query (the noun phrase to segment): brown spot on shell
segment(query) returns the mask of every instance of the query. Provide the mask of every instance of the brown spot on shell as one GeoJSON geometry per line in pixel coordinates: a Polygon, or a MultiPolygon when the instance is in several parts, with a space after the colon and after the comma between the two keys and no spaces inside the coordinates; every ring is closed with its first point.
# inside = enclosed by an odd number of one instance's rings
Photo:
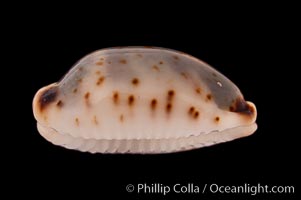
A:
{"type": "Polygon", "coordinates": [[[128,62],[124,59],[122,59],[118,61],[122,64],[126,64],[128,62]]]}
{"type": "Polygon", "coordinates": [[[132,106],[134,104],[135,98],[133,95],[130,95],[128,98],[128,102],[129,106],[132,106]]]}
{"type": "Polygon", "coordinates": [[[109,61],[108,60],[108,64],[111,64],[113,62],[109,61]]]}
{"type": "Polygon", "coordinates": [[[188,79],[188,77],[186,73],[185,72],[181,72],[181,76],[185,78],[186,79],[188,79]]]}
{"type": "Polygon", "coordinates": [[[176,60],[179,60],[179,57],[178,56],[174,56],[172,57],[176,60]]]}
{"type": "Polygon", "coordinates": [[[206,98],[208,98],[206,99],[210,101],[212,99],[212,95],[211,94],[207,94],[206,98]]]}
{"type": "Polygon", "coordinates": [[[166,112],[169,113],[171,112],[172,108],[172,104],[171,103],[167,103],[166,106],[166,112]]]}
{"type": "Polygon", "coordinates": [[[77,93],[77,88],[74,88],[73,91],[73,93],[77,93]]]}
{"type": "Polygon", "coordinates": [[[133,78],[132,80],[132,84],[136,86],[139,84],[139,79],[137,78],[133,78]]]}
{"type": "Polygon", "coordinates": [[[86,104],[89,108],[90,105],[90,101],[89,100],[90,96],[90,92],[87,92],[84,96],[86,104]]]}
{"type": "Polygon", "coordinates": [[[219,122],[220,121],[220,117],[218,116],[216,116],[215,119],[216,122],[219,122]]]}
{"type": "Polygon", "coordinates": [[[170,101],[172,101],[175,95],[175,94],[174,90],[169,90],[167,94],[169,94],[167,96],[167,100],[170,101]]]}
{"type": "Polygon", "coordinates": [[[193,116],[195,119],[199,117],[199,113],[200,112],[196,111],[193,116]]]}
{"type": "Polygon", "coordinates": [[[92,120],[95,125],[98,125],[98,120],[96,116],[94,114],[93,119],[94,120],[92,120]]]}
{"type": "Polygon", "coordinates": [[[82,78],[80,78],[78,79],[77,80],[78,83],[82,83],[82,78]]]}
{"type": "Polygon", "coordinates": [[[188,113],[191,115],[194,113],[195,109],[193,106],[189,108],[188,113]]]}
{"type": "Polygon", "coordinates": [[[99,85],[103,83],[105,79],[104,75],[103,77],[102,75],[101,77],[99,77],[96,83],[96,85],[99,85]]]}
{"type": "Polygon", "coordinates": [[[98,69],[95,73],[95,74],[100,75],[101,73],[98,69]]]}
{"type": "Polygon", "coordinates": [[[152,69],[158,72],[160,71],[159,67],[157,65],[153,65],[152,69]]]}
{"type": "Polygon", "coordinates": [[[123,122],[124,120],[124,115],[122,113],[119,117],[120,122],[123,122]]]}
{"type": "Polygon", "coordinates": [[[50,104],[56,100],[58,94],[58,90],[56,86],[52,86],[54,87],[49,88],[42,92],[42,93],[38,101],[39,107],[41,111],[44,109],[50,104]]]}
{"type": "Polygon", "coordinates": [[[90,92],[87,92],[84,96],[85,99],[88,100],[90,96],[90,92]]]}
{"type": "Polygon", "coordinates": [[[172,103],[171,103],[175,95],[175,91],[173,90],[169,90],[167,93],[167,97],[166,112],[169,113],[170,113],[172,109],[172,103]]]}
{"type": "Polygon", "coordinates": [[[202,91],[201,88],[200,89],[199,87],[195,89],[195,91],[197,94],[201,94],[202,91]]]}
{"type": "Polygon", "coordinates": [[[78,126],[79,126],[79,122],[80,123],[78,118],[76,116],[75,120],[75,124],[78,126]]]}
{"type": "Polygon", "coordinates": [[[97,63],[96,61],[96,65],[102,66],[104,63],[102,61],[98,61],[97,63]]]}
{"type": "Polygon", "coordinates": [[[150,105],[152,110],[155,110],[157,106],[157,101],[154,97],[154,99],[152,99],[150,105]]]}
{"type": "Polygon", "coordinates": [[[102,61],[105,59],[102,57],[99,59],[102,61]]]}
{"type": "Polygon", "coordinates": [[[63,106],[63,102],[60,100],[59,100],[56,105],[59,109],[60,108],[63,106]]]}
{"type": "Polygon", "coordinates": [[[197,119],[198,118],[200,113],[198,112],[200,111],[196,110],[197,109],[193,106],[191,106],[190,108],[189,106],[188,113],[192,118],[197,119]]]}
{"type": "Polygon", "coordinates": [[[162,65],[163,63],[163,61],[160,61],[159,64],[162,65]]]}
{"type": "Polygon", "coordinates": [[[114,92],[113,97],[113,102],[117,105],[119,102],[119,96],[118,92],[114,92]]]}

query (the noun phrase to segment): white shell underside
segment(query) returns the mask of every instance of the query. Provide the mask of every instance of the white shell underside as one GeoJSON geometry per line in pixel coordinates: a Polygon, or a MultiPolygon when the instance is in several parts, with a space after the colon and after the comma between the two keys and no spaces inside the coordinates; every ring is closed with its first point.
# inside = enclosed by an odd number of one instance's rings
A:
{"type": "Polygon", "coordinates": [[[189,150],[206,146],[209,146],[216,143],[220,143],[229,141],[252,134],[257,128],[257,123],[252,124],[247,126],[242,126],[228,129],[221,131],[214,131],[206,134],[200,133],[199,135],[180,138],[158,139],[134,139],[122,140],[90,139],[76,138],[69,135],[64,135],[57,132],[53,129],[48,128],[38,124],[38,129],[42,136],[52,143],[56,145],[64,146],[65,148],[78,150],[80,151],[94,153],[143,153],[147,154],[164,153],[169,153],[182,151],[189,150]]]}

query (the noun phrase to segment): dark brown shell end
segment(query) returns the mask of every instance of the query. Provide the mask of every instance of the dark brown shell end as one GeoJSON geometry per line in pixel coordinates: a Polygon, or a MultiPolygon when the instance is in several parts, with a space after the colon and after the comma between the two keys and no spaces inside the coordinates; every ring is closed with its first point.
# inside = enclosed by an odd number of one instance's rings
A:
{"type": "Polygon", "coordinates": [[[235,112],[250,116],[253,115],[254,115],[255,111],[254,107],[249,104],[242,98],[237,98],[229,108],[229,109],[231,112],[235,112]]]}
{"type": "Polygon", "coordinates": [[[38,102],[40,110],[42,111],[50,104],[56,100],[58,93],[58,89],[55,85],[54,87],[49,88],[41,93],[40,97],[38,102]]]}

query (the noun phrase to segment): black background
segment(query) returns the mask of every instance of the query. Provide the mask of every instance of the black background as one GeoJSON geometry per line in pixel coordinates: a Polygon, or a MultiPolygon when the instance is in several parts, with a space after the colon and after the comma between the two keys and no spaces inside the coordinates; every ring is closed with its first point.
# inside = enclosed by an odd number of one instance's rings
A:
{"type": "MultiPolygon", "coordinates": [[[[292,61],[295,43],[294,16],[284,16],[276,10],[257,9],[243,10],[234,14],[229,13],[214,17],[219,11],[215,10],[204,16],[196,12],[189,18],[179,11],[173,15],[165,14],[163,10],[143,10],[125,11],[117,16],[102,6],[97,13],[93,10],[82,12],[85,8],[70,10],[66,13],[66,8],[45,10],[46,5],[20,16],[18,23],[10,23],[12,39],[8,39],[16,68],[10,67],[17,76],[17,90],[10,91],[15,96],[11,102],[15,105],[13,114],[8,115],[11,122],[18,122],[11,125],[10,139],[3,142],[7,145],[8,171],[8,185],[25,195],[40,197],[38,192],[55,197],[62,195],[71,196],[86,195],[85,199],[97,195],[96,199],[102,199],[105,194],[120,195],[124,198],[143,198],[147,195],[126,192],[125,188],[126,184],[149,183],[161,183],[167,185],[193,183],[197,185],[216,183],[222,185],[262,184],[275,185],[293,185],[298,193],[297,182],[300,166],[296,161],[301,158],[298,149],[298,113],[300,109],[298,99],[295,95],[298,82],[294,72],[298,63],[292,61]],[[255,103],[258,111],[258,129],[254,135],[230,142],[186,152],[161,155],[108,155],[83,153],[62,148],[51,144],[41,137],[36,128],[36,123],[32,113],[32,100],[35,93],[41,87],[59,80],[78,59],[95,50],[115,46],[159,46],[179,50],[199,58],[213,66],[227,76],[240,88],[246,99],[255,103]],[[16,113],[21,120],[15,119],[16,113]],[[31,189],[21,190],[27,186],[31,189]]],[[[222,194],[184,194],[177,197],[204,199],[208,197],[223,198],[222,194]]],[[[263,197],[286,199],[296,196],[291,194],[276,194],[274,195],[256,195],[257,200],[263,197]]],[[[251,195],[225,195],[229,197],[245,198],[251,195]]],[[[162,198],[160,194],[154,197],[162,198]]]]}

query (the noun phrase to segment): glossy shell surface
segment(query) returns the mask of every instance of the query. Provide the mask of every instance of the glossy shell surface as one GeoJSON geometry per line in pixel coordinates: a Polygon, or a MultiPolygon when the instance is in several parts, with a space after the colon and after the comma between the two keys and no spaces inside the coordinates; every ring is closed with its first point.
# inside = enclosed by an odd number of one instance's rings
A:
{"type": "Polygon", "coordinates": [[[105,153],[165,153],[183,151],[228,141],[252,134],[258,128],[255,122],[257,113],[254,104],[245,101],[239,89],[227,78],[207,64],[196,58],[181,52],[162,48],[130,47],[123,48],[113,48],[96,51],[86,56],[76,63],[60,82],[54,83],[40,89],[36,94],[33,101],[33,109],[39,131],[42,136],[54,144],[82,151],[105,153]]]}

